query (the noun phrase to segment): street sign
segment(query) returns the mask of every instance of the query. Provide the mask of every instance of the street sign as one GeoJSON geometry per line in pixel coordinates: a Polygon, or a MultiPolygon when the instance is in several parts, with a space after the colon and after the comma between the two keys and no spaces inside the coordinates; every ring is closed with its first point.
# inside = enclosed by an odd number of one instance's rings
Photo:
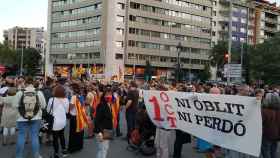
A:
{"type": "Polygon", "coordinates": [[[242,74],[242,68],[241,64],[226,64],[224,67],[224,74],[225,76],[223,77],[227,77],[230,76],[232,78],[241,78],[242,74]]]}

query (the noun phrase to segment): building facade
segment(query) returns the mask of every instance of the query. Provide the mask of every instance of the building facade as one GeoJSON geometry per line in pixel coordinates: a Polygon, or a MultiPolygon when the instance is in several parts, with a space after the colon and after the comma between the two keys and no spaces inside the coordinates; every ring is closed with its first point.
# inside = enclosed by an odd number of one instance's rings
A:
{"type": "Polygon", "coordinates": [[[120,75],[130,76],[134,74],[141,76],[143,74],[146,61],[150,61],[151,65],[156,68],[156,75],[168,77],[174,69],[178,59],[178,53],[177,46],[180,41],[183,47],[180,50],[180,62],[183,70],[191,69],[194,74],[203,69],[208,60],[211,47],[211,38],[212,4],[211,0],[109,0],[49,0],[48,35],[48,46],[47,53],[49,64],[49,72],[53,69],[69,69],[76,65],[80,65],[84,67],[94,67],[97,74],[101,73],[107,78],[120,75]]]}
{"type": "Polygon", "coordinates": [[[280,31],[280,8],[276,6],[276,3],[270,3],[264,0],[256,0],[254,4],[255,6],[253,11],[254,17],[252,22],[255,24],[254,30],[255,34],[253,41],[255,44],[264,42],[264,40],[272,37],[278,32],[280,31]]]}
{"type": "MultiPolygon", "coordinates": [[[[245,42],[251,45],[255,45],[262,42],[267,39],[273,36],[276,32],[280,31],[280,21],[279,17],[280,9],[276,5],[276,3],[271,3],[265,0],[252,0],[254,1],[246,0],[233,0],[232,17],[232,37],[233,43],[240,43],[245,42]]],[[[212,40],[213,44],[217,44],[218,41],[224,41],[228,40],[229,9],[229,4],[228,0],[213,0],[213,21],[212,26],[213,24],[212,40]]]]}
{"type": "Polygon", "coordinates": [[[43,27],[41,28],[32,28],[18,27],[14,27],[10,29],[4,31],[4,40],[7,41],[7,42],[9,46],[10,47],[14,49],[29,48],[34,48],[41,52],[43,52],[44,44],[44,37],[45,32],[43,27]]]}
{"type": "MultiPolygon", "coordinates": [[[[241,43],[248,42],[249,36],[252,36],[253,28],[249,27],[250,23],[249,15],[250,13],[251,3],[248,3],[241,0],[240,1],[236,0],[238,1],[233,1],[232,14],[232,39],[233,43],[241,43]]],[[[229,19],[230,11],[229,4],[228,0],[214,0],[213,3],[213,30],[212,34],[213,38],[212,37],[213,44],[217,44],[218,41],[226,41],[228,40],[229,30],[229,19]]]]}

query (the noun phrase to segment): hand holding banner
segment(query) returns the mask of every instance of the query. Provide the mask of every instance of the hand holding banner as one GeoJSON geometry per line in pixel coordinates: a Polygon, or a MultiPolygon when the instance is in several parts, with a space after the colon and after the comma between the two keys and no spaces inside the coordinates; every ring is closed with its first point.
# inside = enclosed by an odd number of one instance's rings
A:
{"type": "Polygon", "coordinates": [[[262,136],[262,123],[260,102],[253,97],[249,97],[226,95],[219,95],[181,92],[175,92],[167,91],[163,92],[159,91],[144,91],[144,97],[146,108],[150,117],[155,125],[161,128],[170,129],[179,129],[202,139],[219,146],[255,156],[259,156],[262,136]]]}

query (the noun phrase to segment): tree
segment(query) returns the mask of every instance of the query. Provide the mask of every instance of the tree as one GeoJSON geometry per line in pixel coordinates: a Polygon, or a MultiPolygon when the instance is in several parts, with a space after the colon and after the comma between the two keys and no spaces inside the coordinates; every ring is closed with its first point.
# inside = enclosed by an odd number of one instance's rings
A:
{"type": "MultiPolygon", "coordinates": [[[[42,58],[40,54],[36,49],[32,48],[27,48],[29,49],[24,49],[23,56],[23,66],[25,74],[26,75],[34,75],[39,71],[38,69],[40,65],[41,58],[42,58]]],[[[21,50],[19,50],[15,53],[17,54],[16,57],[18,71],[20,68],[21,58],[21,54],[22,54],[21,50]]]]}
{"type": "Polygon", "coordinates": [[[217,67],[217,68],[221,68],[225,63],[224,56],[227,52],[228,50],[227,43],[223,41],[219,41],[218,44],[213,47],[210,53],[210,61],[211,65],[217,67]]]}
{"type": "Polygon", "coordinates": [[[210,79],[211,78],[210,65],[208,64],[206,64],[203,70],[199,72],[198,77],[201,81],[206,81],[210,79]]]}
{"type": "Polygon", "coordinates": [[[280,33],[277,33],[275,36],[269,39],[264,41],[264,43],[256,45],[256,47],[251,49],[249,53],[250,65],[249,63],[250,72],[250,76],[251,76],[253,80],[262,80],[266,83],[271,84],[279,84],[280,82],[280,52],[279,54],[280,46],[280,33]]]}
{"type": "Polygon", "coordinates": [[[0,43],[0,64],[6,65],[6,66],[15,64],[16,63],[15,59],[16,55],[15,51],[9,48],[7,45],[3,44],[0,43]]]}
{"type": "Polygon", "coordinates": [[[153,72],[152,67],[149,61],[147,59],[144,73],[144,77],[145,81],[149,81],[153,78],[152,77],[153,72]]]}

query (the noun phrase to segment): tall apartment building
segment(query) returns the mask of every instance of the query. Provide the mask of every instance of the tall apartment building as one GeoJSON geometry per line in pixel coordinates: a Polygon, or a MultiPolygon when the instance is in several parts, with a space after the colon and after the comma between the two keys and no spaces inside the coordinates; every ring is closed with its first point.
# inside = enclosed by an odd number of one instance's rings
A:
{"type": "MultiPolygon", "coordinates": [[[[280,9],[276,5],[276,3],[271,3],[265,0],[233,0],[232,16],[233,14],[232,21],[232,39],[234,43],[246,42],[249,44],[254,45],[262,42],[266,39],[272,37],[276,32],[280,31],[280,9]]],[[[212,39],[213,43],[217,43],[220,40],[228,40],[228,35],[229,13],[229,4],[228,0],[213,0],[213,21],[212,25],[213,25],[212,39]]]]}
{"type": "Polygon", "coordinates": [[[192,69],[193,74],[204,68],[204,64],[208,63],[209,54],[208,53],[211,48],[211,37],[212,5],[211,0],[49,0],[48,37],[48,58],[50,62],[54,67],[49,66],[49,70],[66,69],[70,70],[75,64],[83,64],[84,67],[91,66],[97,67],[99,73],[104,73],[106,77],[111,77],[123,73],[128,76],[134,73],[133,66],[136,66],[135,74],[140,76],[143,74],[146,61],[150,61],[151,65],[156,68],[157,76],[169,76],[174,69],[177,62],[178,51],[176,47],[180,41],[182,45],[180,57],[181,65],[184,71],[192,69]],[[105,66],[105,71],[102,70],[105,66]]]}
{"type": "MultiPolygon", "coordinates": [[[[253,28],[249,27],[250,23],[249,16],[251,5],[251,3],[246,3],[246,1],[238,0],[234,1],[233,0],[232,17],[232,37],[233,43],[236,43],[247,42],[249,36],[252,36],[253,28]]],[[[213,24],[212,40],[216,45],[218,41],[228,41],[229,21],[230,9],[228,0],[213,0],[213,21],[212,26],[213,24]]]]}
{"type": "Polygon", "coordinates": [[[252,18],[253,23],[255,24],[255,28],[254,29],[255,35],[253,39],[254,44],[258,43],[262,43],[264,40],[274,36],[276,32],[279,32],[280,30],[280,8],[276,6],[276,3],[269,3],[268,1],[262,0],[256,0],[254,4],[255,6],[254,13],[253,11],[254,17],[255,18],[252,18]]]}
{"type": "Polygon", "coordinates": [[[43,52],[44,44],[44,28],[33,28],[17,27],[17,26],[4,31],[4,40],[8,42],[9,47],[14,48],[12,49],[30,48],[34,48],[40,51],[41,52],[43,52]]]}

